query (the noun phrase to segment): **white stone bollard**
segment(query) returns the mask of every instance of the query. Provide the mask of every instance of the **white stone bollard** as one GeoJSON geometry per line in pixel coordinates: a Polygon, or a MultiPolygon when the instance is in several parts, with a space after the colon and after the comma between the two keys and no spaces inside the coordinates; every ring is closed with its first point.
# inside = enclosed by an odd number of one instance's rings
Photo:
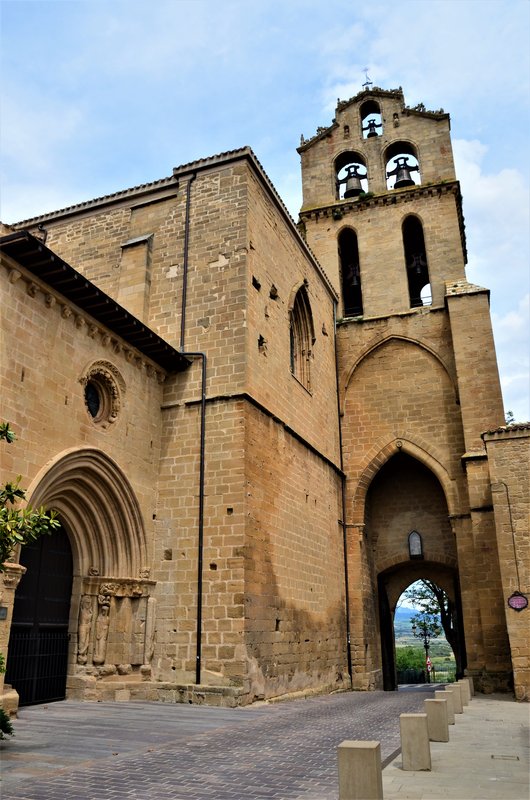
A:
{"type": "Polygon", "coordinates": [[[443,742],[449,741],[448,715],[447,710],[447,702],[445,699],[441,700],[437,699],[426,699],[424,702],[425,711],[427,715],[428,731],[430,741],[443,742]]]}
{"type": "Polygon", "coordinates": [[[442,690],[438,690],[434,692],[434,699],[439,700],[444,700],[447,706],[447,710],[448,724],[453,726],[455,723],[454,705],[453,696],[451,692],[442,690]]]}
{"type": "Polygon", "coordinates": [[[459,714],[463,713],[463,709],[461,695],[461,690],[457,683],[453,683],[450,687],[446,687],[446,691],[452,693],[453,697],[453,705],[455,714],[459,714]]]}
{"type": "Polygon", "coordinates": [[[463,705],[468,705],[471,699],[469,684],[468,679],[460,679],[457,683],[461,686],[462,692],[462,701],[463,705]]]}
{"type": "Polygon", "coordinates": [[[409,771],[431,770],[431,759],[429,738],[427,718],[427,714],[400,714],[400,728],[402,759],[402,770],[409,771]]]}
{"type": "Polygon", "coordinates": [[[467,680],[469,684],[470,693],[470,697],[473,698],[475,694],[474,683],[473,677],[471,676],[467,676],[466,675],[465,680],[467,680]]]}
{"type": "Polygon", "coordinates": [[[345,740],[338,747],[339,796],[339,800],[383,800],[383,790],[380,743],[376,741],[345,740]]]}

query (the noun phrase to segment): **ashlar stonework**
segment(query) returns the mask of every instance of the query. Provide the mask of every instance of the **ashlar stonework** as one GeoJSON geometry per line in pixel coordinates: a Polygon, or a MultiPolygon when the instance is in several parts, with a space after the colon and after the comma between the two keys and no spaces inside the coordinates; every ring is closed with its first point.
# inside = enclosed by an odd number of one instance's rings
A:
{"type": "Polygon", "coordinates": [[[528,426],[502,427],[504,420],[486,289],[468,284],[461,194],[454,170],[447,113],[406,108],[402,92],[373,89],[339,104],[332,124],[301,144],[303,206],[296,226],[249,147],[180,166],[167,178],[2,228],[2,414],[17,432],[18,444],[2,450],[2,477],[21,474],[31,502],[58,511],[63,538],[41,540],[38,550],[18,553],[3,575],[7,618],[0,621],[0,650],[7,654],[5,706],[63,697],[114,700],[140,699],[236,705],[279,696],[340,689],[395,689],[393,614],[399,595],[412,581],[426,576],[445,588],[458,610],[459,653],[478,690],[515,689],[518,699],[529,699],[527,611],[516,612],[505,605],[512,590],[528,592],[527,501],[528,426]],[[60,666],[59,683],[50,680],[46,661],[30,655],[46,641],[60,666]],[[411,558],[408,546],[410,532],[419,534],[421,558],[411,558]],[[57,592],[53,609],[38,599],[46,584],[57,592]],[[46,640],[53,628],[58,645],[46,640]]]}

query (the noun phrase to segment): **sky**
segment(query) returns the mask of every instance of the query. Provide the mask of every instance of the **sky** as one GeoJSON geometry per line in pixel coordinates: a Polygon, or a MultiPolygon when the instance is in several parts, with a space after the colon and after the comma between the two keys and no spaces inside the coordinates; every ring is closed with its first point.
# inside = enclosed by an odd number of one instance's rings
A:
{"type": "Polygon", "coordinates": [[[530,2],[521,0],[271,0],[0,0],[0,77],[2,92],[0,111],[0,217],[10,223],[170,175],[174,166],[250,144],[295,219],[301,204],[300,160],[296,150],[302,133],[308,138],[333,120],[337,98],[347,99],[361,91],[366,69],[374,85],[387,89],[403,87],[406,103],[450,112],[456,170],[462,186],[468,250],[467,280],[491,289],[491,310],[505,404],[518,421],[530,420],[528,367],[530,334],[529,215],[530,2]]]}

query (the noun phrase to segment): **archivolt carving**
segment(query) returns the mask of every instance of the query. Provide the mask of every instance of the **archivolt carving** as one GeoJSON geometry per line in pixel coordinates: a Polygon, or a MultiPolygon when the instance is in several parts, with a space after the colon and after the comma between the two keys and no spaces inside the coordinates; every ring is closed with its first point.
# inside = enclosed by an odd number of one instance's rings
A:
{"type": "Polygon", "coordinates": [[[139,583],[128,583],[124,582],[122,583],[112,583],[102,584],[100,588],[100,594],[103,595],[123,597],[140,597],[145,593],[139,583]]]}
{"type": "Polygon", "coordinates": [[[28,493],[30,505],[38,507],[42,505],[57,511],[68,532],[72,546],[76,574],[109,576],[130,577],[138,579],[140,572],[148,562],[145,530],[138,502],[129,481],[119,467],[108,455],[94,448],[67,451],[42,470],[28,493]]]}

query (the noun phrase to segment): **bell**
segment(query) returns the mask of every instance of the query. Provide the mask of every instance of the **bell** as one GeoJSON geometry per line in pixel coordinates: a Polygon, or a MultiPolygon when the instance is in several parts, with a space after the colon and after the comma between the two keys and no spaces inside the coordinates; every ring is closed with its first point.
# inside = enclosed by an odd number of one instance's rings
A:
{"type": "Polygon", "coordinates": [[[368,130],[367,138],[377,137],[379,135],[376,128],[382,128],[382,123],[376,123],[376,121],[372,119],[373,120],[368,120],[367,125],[362,128],[363,132],[368,130]]]}
{"type": "Polygon", "coordinates": [[[353,275],[352,276],[352,286],[356,288],[359,284],[359,269],[358,265],[354,265],[352,268],[353,275]]]}
{"type": "Polygon", "coordinates": [[[387,172],[387,177],[391,177],[392,175],[396,175],[396,180],[393,188],[403,188],[409,186],[415,185],[415,183],[411,176],[411,171],[418,171],[418,167],[409,166],[407,157],[398,157],[396,160],[396,168],[390,172],[387,172]]]}
{"type": "Polygon", "coordinates": [[[411,177],[410,171],[407,167],[403,167],[397,171],[396,177],[395,188],[402,188],[408,186],[415,185],[414,181],[411,177]]]}
{"type": "Polygon", "coordinates": [[[346,186],[344,194],[344,198],[356,197],[361,194],[363,191],[360,178],[365,177],[359,174],[357,165],[347,167],[347,174],[345,180],[346,186]]]}
{"type": "Polygon", "coordinates": [[[422,254],[412,254],[412,261],[409,265],[409,270],[415,270],[416,274],[421,274],[423,268],[427,266],[427,263],[424,258],[422,254]]]}

